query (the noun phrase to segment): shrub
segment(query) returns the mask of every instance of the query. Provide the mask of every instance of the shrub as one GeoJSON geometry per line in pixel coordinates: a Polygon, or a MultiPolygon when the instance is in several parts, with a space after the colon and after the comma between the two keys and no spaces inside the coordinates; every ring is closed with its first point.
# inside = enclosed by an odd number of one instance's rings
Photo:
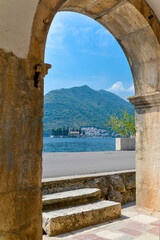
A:
{"type": "Polygon", "coordinates": [[[123,137],[127,137],[134,136],[135,134],[135,117],[132,115],[128,114],[130,113],[127,113],[126,107],[125,110],[121,110],[122,113],[119,118],[116,115],[116,114],[110,116],[110,120],[109,121],[105,121],[107,122],[107,126],[111,126],[112,131],[113,131],[123,137]]]}

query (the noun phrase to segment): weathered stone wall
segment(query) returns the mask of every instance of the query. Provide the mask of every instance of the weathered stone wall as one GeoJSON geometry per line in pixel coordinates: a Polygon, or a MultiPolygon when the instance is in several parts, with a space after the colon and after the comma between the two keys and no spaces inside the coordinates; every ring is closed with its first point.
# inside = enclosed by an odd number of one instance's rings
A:
{"type": "Polygon", "coordinates": [[[56,192],[60,192],[66,190],[72,190],[82,188],[97,188],[101,189],[102,197],[104,199],[106,199],[118,202],[125,203],[135,201],[136,197],[136,191],[135,172],[133,171],[123,171],[121,172],[109,173],[107,174],[93,175],[74,177],[70,177],[58,178],[46,180],[44,179],[42,183],[42,193],[44,194],[56,192]]]}
{"type": "Polygon", "coordinates": [[[42,125],[43,103],[43,82],[40,78],[39,87],[35,89],[34,80],[35,71],[33,67],[34,63],[30,61],[19,59],[11,53],[6,53],[0,50],[0,134],[0,239],[5,240],[40,240],[42,235],[41,196],[41,183],[42,161],[41,157],[42,147],[42,125]]]}

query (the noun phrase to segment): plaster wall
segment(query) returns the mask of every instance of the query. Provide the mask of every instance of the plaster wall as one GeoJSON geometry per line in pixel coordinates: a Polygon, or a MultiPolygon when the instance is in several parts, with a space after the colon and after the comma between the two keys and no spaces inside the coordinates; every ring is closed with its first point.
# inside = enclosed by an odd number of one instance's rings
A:
{"type": "Polygon", "coordinates": [[[160,1],[158,0],[146,0],[146,1],[150,6],[160,21],[160,1]]]}
{"type": "Polygon", "coordinates": [[[1,18],[0,25],[0,49],[4,49],[8,52],[12,52],[17,56],[21,58],[25,58],[27,56],[29,49],[33,20],[38,2],[38,0],[15,0],[17,1],[11,0],[1,0],[0,3],[0,20],[1,18]]]}

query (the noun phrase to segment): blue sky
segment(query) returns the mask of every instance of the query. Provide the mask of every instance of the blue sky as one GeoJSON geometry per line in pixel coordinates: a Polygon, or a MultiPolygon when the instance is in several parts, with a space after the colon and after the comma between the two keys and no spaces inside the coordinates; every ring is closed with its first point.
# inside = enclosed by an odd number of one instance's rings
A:
{"type": "Polygon", "coordinates": [[[45,94],[50,91],[55,89],[66,88],[77,86],[87,85],[96,90],[103,89],[114,93],[125,99],[128,96],[134,95],[133,80],[129,65],[123,52],[119,45],[112,35],[100,24],[94,20],[81,14],[69,12],[59,12],[55,17],[50,28],[46,45],[45,58],[45,62],[52,64],[52,69],[50,69],[45,79],[45,83],[44,92],[45,94]]]}

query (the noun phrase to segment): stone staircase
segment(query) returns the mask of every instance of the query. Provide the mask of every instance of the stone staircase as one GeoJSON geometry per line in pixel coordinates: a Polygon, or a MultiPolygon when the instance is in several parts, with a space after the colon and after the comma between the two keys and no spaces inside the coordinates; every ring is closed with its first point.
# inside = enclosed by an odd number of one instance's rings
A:
{"type": "Polygon", "coordinates": [[[120,203],[116,203],[111,201],[100,200],[101,196],[101,191],[96,188],[85,188],[83,189],[79,189],[70,191],[66,191],[57,193],[43,195],[43,200],[42,198],[43,206],[43,229],[46,234],[50,236],[54,236],[75,230],[108,221],[120,217],[121,213],[121,207],[120,203]]]}

